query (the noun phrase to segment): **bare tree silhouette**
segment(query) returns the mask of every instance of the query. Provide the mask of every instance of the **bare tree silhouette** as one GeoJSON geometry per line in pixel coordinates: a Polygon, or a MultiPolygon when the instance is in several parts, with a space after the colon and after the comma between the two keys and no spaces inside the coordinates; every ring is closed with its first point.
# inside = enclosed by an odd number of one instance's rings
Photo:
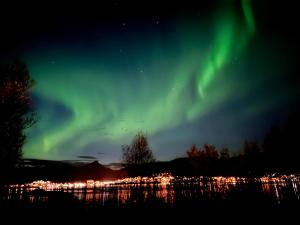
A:
{"type": "Polygon", "coordinates": [[[212,145],[204,144],[203,149],[199,148],[198,149],[196,145],[192,145],[190,149],[186,151],[187,154],[189,158],[197,157],[200,158],[206,158],[204,157],[213,158],[217,158],[219,157],[219,153],[216,148],[216,147],[212,145]]]}
{"type": "Polygon", "coordinates": [[[21,157],[22,153],[22,147],[25,141],[26,137],[23,130],[33,125],[36,119],[32,104],[32,99],[30,93],[30,91],[34,83],[30,76],[29,72],[26,66],[23,62],[17,60],[12,63],[1,65],[0,70],[0,142],[0,165],[2,168],[13,167],[21,157]]]}
{"type": "Polygon", "coordinates": [[[150,150],[148,140],[146,136],[141,132],[139,132],[134,138],[131,144],[132,145],[126,145],[122,146],[123,156],[123,162],[128,165],[139,165],[147,163],[154,162],[155,160],[152,151],[150,150]]]}

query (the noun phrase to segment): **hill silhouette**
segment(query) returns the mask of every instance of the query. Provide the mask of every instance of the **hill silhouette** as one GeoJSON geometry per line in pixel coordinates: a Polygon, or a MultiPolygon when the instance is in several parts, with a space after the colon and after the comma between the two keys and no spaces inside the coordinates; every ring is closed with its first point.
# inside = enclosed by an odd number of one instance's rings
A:
{"type": "Polygon", "coordinates": [[[48,180],[60,182],[75,181],[81,181],[89,179],[100,180],[112,180],[127,176],[126,171],[120,170],[113,170],[101,164],[97,161],[88,162],[72,161],[62,161],[46,160],[30,159],[26,159],[16,168],[12,170],[8,173],[2,173],[1,180],[7,183],[19,183],[30,182],[36,180],[48,180]]]}

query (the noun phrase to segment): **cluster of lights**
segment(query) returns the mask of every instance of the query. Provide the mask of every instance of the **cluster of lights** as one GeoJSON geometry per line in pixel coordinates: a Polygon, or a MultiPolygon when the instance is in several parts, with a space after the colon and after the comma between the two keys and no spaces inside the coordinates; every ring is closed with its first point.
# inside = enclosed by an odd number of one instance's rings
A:
{"type": "Polygon", "coordinates": [[[170,184],[174,179],[174,178],[171,174],[167,173],[163,173],[150,177],[141,177],[141,176],[129,178],[119,179],[113,182],[116,184],[139,184],[152,183],[156,183],[164,185],[170,184]]]}
{"type": "Polygon", "coordinates": [[[141,176],[136,177],[120,179],[113,181],[102,181],[86,180],[86,182],[71,182],[59,183],[47,181],[40,180],[34,181],[30,183],[24,184],[19,185],[19,184],[14,185],[10,185],[10,188],[23,188],[42,189],[47,190],[70,189],[91,189],[95,188],[108,187],[113,185],[128,184],[136,184],[155,183],[165,185],[170,184],[174,177],[167,173],[163,173],[152,177],[139,177],[141,176]]]}
{"type": "Polygon", "coordinates": [[[291,175],[279,175],[271,174],[273,175],[264,176],[259,179],[260,182],[265,183],[284,183],[288,181],[296,182],[300,182],[300,177],[293,174],[291,175]]]}
{"type": "MultiPolygon", "coordinates": [[[[176,177],[173,176],[169,173],[164,173],[156,175],[149,177],[143,177],[139,176],[120,179],[113,181],[101,181],[87,180],[84,182],[71,182],[59,183],[41,180],[35,181],[31,183],[23,184],[10,185],[11,188],[23,188],[42,189],[47,190],[70,189],[91,189],[98,188],[107,187],[115,185],[138,184],[151,184],[170,185],[171,183],[175,183],[214,182],[224,184],[229,184],[246,183],[248,179],[244,177],[222,177],[224,176],[208,177],[203,176],[195,177],[184,177],[186,176],[176,177]]],[[[293,175],[269,175],[253,179],[257,182],[260,182],[264,184],[277,183],[284,183],[288,181],[296,182],[300,182],[300,177],[293,175]]]]}
{"type": "Polygon", "coordinates": [[[247,181],[247,178],[243,177],[233,177],[235,176],[227,177],[222,176],[208,177],[204,176],[194,177],[189,177],[183,176],[181,177],[176,177],[176,182],[196,182],[213,182],[222,183],[233,184],[245,182],[247,181]]]}

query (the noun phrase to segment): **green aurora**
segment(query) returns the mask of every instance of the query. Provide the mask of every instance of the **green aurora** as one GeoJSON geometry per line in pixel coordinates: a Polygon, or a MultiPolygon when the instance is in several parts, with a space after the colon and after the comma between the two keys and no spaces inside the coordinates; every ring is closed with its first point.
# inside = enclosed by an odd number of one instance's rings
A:
{"type": "Polygon", "coordinates": [[[77,31],[73,32],[71,41],[57,41],[49,40],[43,41],[25,56],[32,75],[36,81],[34,92],[40,121],[28,131],[29,138],[24,151],[24,157],[33,158],[62,159],[73,159],[79,155],[92,155],[104,162],[118,161],[121,157],[121,145],[128,143],[137,132],[142,130],[149,136],[151,146],[158,159],[170,159],[183,154],[192,143],[201,144],[211,141],[218,146],[225,145],[237,149],[243,138],[255,138],[257,134],[252,134],[253,129],[245,126],[245,121],[260,121],[263,115],[287,101],[293,90],[279,85],[279,93],[275,95],[269,81],[271,76],[277,88],[281,81],[279,74],[283,69],[281,65],[271,66],[278,58],[251,46],[260,45],[256,38],[257,32],[255,16],[249,0],[242,0],[239,9],[233,4],[221,4],[204,21],[202,17],[180,17],[169,23],[161,22],[158,26],[140,23],[136,24],[129,20],[125,27],[120,26],[119,31],[104,31],[100,29],[90,39],[90,34],[77,31]],[[217,115],[215,119],[203,121],[213,115],[217,115]],[[227,132],[232,132],[232,139],[228,138],[227,132]],[[267,54],[269,61],[262,61],[267,54]],[[225,112],[221,112],[221,107],[225,108],[225,112]],[[217,125],[209,121],[218,121],[217,125]],[[232,127],[225,128],[229,123],[232,127]]]}

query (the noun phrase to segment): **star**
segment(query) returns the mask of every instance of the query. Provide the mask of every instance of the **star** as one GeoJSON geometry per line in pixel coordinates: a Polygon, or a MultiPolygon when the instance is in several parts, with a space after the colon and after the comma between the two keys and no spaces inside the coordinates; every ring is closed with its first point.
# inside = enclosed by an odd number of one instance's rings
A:
{"type": "Polygon", "coordinates": [[[158,25],[160,22],[160,18],[157,16],[153,16],[153,18],[152,19],[154,24],[158,25]]]}
{"type": "Polygon", "coordinates": [[[137,68],[137,70],[141,73],[143,73],[145,71],[141,68],[137,68]]]}

